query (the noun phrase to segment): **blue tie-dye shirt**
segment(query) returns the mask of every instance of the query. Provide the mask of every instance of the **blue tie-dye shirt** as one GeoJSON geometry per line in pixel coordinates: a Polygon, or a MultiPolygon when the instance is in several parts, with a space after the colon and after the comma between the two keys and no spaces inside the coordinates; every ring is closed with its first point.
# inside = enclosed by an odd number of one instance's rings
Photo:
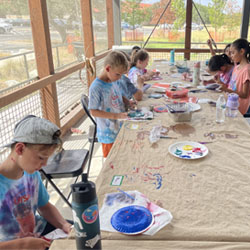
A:
{"type": "Polygon", "coordinates": [[[47,204],[49,200],[49,196],[42,182],[41,177],[39,171],[32,174],[25,172],[20,179],[16,180],[9,179],[4,176],[0,174],[0,201],[1,199],[0,208],[0,241],[6,241],[27,236],[32,235],[39,237],[41,233],[44,229],[46,225],[46,221],[40,216],[36,213],[36,209],[47,204]]]}
{"type": "Polygon", "coordinates": [[[118,84],[121,90],[122,96],[126,97],[127,99],[131,99],[132,97],[137,91],[138,90],[130,80],[129,78],[124,75],[123,74],[121,78],[118,82],[118,84]]]}
{"type": "MultiPolygon", "coordinates": [[[[108,83],[103,81],[98,78],[96,78],[93,82],[90,87],[89,94],[89,104],[88,108],[91,110],[99,110],[114,113],[118,113],[125,112],[125,109],[120,88],[119,87],[117,82],[108,83]]],[[[97,127],[97,137],[99,142],[107,144],[114,142],[122,124],[122,122],[118,120],[102,118],[96,117],[97,127]]]]}

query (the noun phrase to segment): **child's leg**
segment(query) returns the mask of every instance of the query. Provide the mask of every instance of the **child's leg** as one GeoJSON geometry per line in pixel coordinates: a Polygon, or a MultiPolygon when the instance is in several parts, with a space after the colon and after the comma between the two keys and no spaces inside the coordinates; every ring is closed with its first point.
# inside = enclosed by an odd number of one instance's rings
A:
{"type": "Polygon", "coordinates": [[[105,157],[105,159],[108,155],[112,147],[113,143],[106,144],[102,143],[103,157],[105,157]]]}

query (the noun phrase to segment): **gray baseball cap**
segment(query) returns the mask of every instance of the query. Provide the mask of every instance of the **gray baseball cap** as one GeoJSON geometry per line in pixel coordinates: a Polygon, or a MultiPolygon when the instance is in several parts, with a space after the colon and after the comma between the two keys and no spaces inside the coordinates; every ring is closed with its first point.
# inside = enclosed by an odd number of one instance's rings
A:
{"type": "Polygon", "coordinates": [[[59,128],[56,125],[49,121],[43,118],[37,117],[33,115],[29,115],[25,117],[15,125],[13,138],[9,144],[3,146],[6,147],[10,147],[13,143],[20,142],[34,144],[61,144],[60,136],[61,132],[59,128]]]}

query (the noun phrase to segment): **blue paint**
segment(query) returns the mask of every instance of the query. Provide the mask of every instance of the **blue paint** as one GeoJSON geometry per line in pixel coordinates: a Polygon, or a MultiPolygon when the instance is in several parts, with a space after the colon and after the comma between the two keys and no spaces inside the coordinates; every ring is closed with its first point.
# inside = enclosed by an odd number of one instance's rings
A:
{"type": "Polygon", "coordinates": [[[156,189],[160,189],[162,185],[162,176],[159,174],[155,174],[152,176],[156,176],[156,178],[157,184],[155,181],[154,184],[156,185],[156,189]]]}
{"type": "Polygon", "coordinates": [[[188,155],[181,155],[178,157],[185,158],[191,159],[190,158],[192,157],[188,155]]]}

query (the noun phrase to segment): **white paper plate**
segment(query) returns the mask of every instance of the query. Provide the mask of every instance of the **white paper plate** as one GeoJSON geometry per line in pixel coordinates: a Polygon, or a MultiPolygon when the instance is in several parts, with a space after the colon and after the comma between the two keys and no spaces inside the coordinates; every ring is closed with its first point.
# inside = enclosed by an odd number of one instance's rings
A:
{"type": "Polygon", "coordinates": [[[200,110],[201,108],[201,106],[199,104],[195,103],[188,103],[189,107],[190,107],[190,111],[194,112],[200,110]]]}
{"type": "Polygon", "coordinates": [[[206,156],[208,153],[208,149],[206,146],[196,142],[188,141],[182,141],[173,144],[169,146],[168,151],[169,149],[169,153],[178,158],[185,159],[189,160],[202,158],[206,156]]]}

